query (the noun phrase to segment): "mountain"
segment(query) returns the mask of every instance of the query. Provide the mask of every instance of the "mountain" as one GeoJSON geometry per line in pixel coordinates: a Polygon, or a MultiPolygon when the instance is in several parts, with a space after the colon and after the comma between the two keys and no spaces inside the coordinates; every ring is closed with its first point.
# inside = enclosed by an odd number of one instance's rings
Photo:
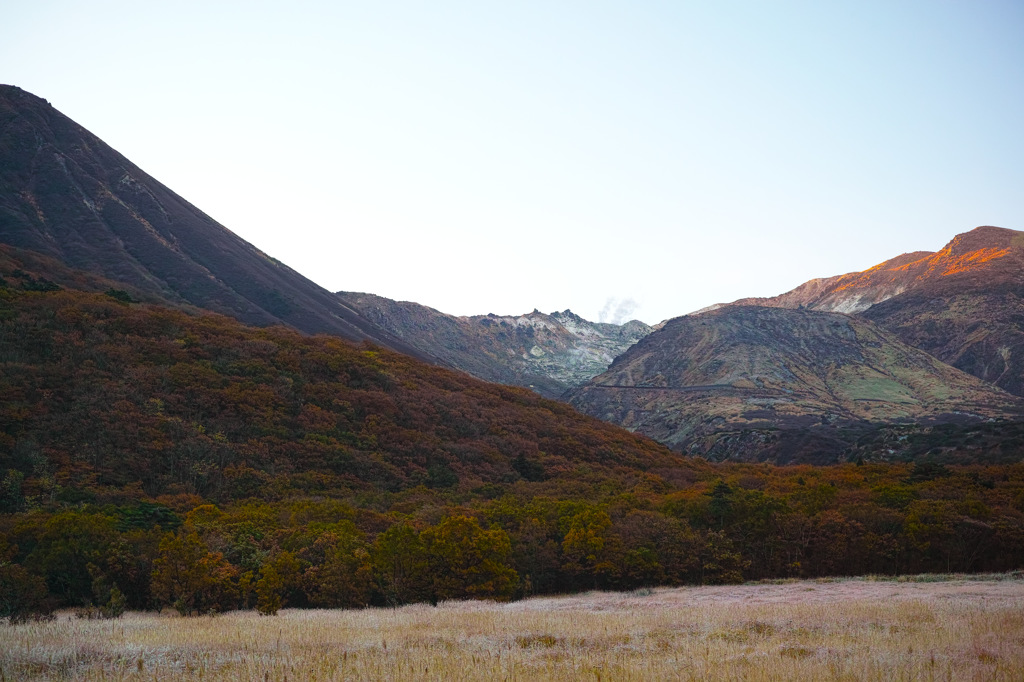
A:
{"type": "Polygon", "coordinates": [[[976,424],[1001,419],[1016,419],[1021,415],[1024,402],[901,342],[896,335],[858,317],[826,312],[734,305],[696,315],[675,318],[625,352],[604,373],[570,394],[569,403],[582,411],[647,435],[681,452],[719,458],[826,463],[865,453],[856,443],[885,425],[900,425],[918,431],[943,424],[976,424]]]}
{"type": "Polygon", "coordinates": [[[338,296],[349,306],[378,326],[428,355],[485,380],[528,387],[547,397],[556,398],[605,370],[615,358],[651,331],[651,327],[635,319],[622,325],[590,322],[567,310],[544,315],[538,311],[518,316],[485,315],[457,317],[412,302],[400,302],[365,293],[338,292],[338,296]]]}
{"type": "Polygon", "coordinates": [[[941,251],[905,254],[861,272],[810,281],[789,292],[770,298],[741,300],[729,305],[753,305],[856,313],[897,335],[901,340],[975,376],[1017,395],[1024,395],[1024,232],[984,225],[954,238],[941,251]]]}
{"type": "Polygon", "coordinates": [[[429,360],[424,354],[372,324],[332,294],[238,237],[138,168],[94,135],[53,108],[48,102],[13,86],[0,85],[0,242],[47,255],[74,269],[87,271],[155,296],[171,304],[188,304],[231,316],[250,325],[286,324],[308,333],[330,333],[355,341],[368,340],[429,360]]]}

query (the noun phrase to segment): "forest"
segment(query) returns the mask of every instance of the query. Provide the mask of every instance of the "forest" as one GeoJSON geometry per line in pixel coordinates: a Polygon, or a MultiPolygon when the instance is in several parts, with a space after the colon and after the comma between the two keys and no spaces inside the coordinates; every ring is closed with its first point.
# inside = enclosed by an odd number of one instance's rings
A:
{"type": "Polygon", "coordinates": [[[22,273],[0,279],[0,616],[18,620],[72,606],[88,617],[112,617],[128,609],[174,609],[187,615],[247,608],[271,615],[284,607],[352,607],[475,598],[510,600],[532,595],[668,585],[729,583],[774,578],[934,572],[1010,571],[1024,568],[1024,471],[1017,437],[994,444],[979,436],[959,433],[957,464],[931,458],[892,463],[880,455],[829,467],[718,463],[681,456],[654,442],[522,389],[490,384],[376,347],[279,328],[256,329],[215,314],[199,314],[138,302],[128,291],[78,292],[22,273]],[[983,457],[988,446],[999,451],[998,461],[983,457]]]}

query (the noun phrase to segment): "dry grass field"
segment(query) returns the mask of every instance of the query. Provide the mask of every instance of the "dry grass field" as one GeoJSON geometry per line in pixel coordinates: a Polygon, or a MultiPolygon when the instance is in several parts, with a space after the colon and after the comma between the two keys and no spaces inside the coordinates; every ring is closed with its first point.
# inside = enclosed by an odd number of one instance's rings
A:
{"type": "Polygon", "coordinates": [[[506,604],[467,602],[347,611],[284,611],[277,617],[261,617],[250,611],[187,619],[167,614],[130,613],[115,621],[80,620],[65,614],[50,622],[0,626],[0,679],[170,680],[181,679],[224,680],[878,680],[1024,680],[1024,576],[924,577],[901,581],[862,579],[701,587],[535,599],[506,604]]]}

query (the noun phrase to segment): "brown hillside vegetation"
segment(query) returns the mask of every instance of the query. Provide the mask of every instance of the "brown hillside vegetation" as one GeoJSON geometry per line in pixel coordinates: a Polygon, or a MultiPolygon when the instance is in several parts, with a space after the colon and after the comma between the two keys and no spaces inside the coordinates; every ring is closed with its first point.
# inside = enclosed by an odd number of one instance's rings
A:
{"type": "Polygon", "coordinates": [[[165,615],[131,613],[114,624],[67,618],[0,629],[0,673],[8,679],[163,680],[201,679],[219,681],[306,679],[333,680],[809,680],[855,680],[885,682],[892,680],[1019,680],[1024,670],[1024,586],[1019,577],[995,576],[981,580],[948,579],[944,582],[837,581],[653,590],[629,594],[591,593],[575,597],[531,600],[510,604],[447,602],[437,605],[355,611],[285,611],[275,620],[244,612],[187,621],[165,615]]]}
{"type": "Polygon", "coordinates": [[[515,480],[514,459],[526,459],[545,478],[568,476],[585,464],[602,470],[689,466],[659,445],[522,389],[489,384],[379,348],[359,347],[329,336],[307,337],[284,328],[254,329],[214,314],[194,316],[165,308],[127,303],[113,296],[69,291],[0,290],[0,359],[3,363],[2,445],[17,458],[43,457],[67,477],[60,485],[77,489],[87,480],[97,492],[137,483],[149,495],[179,491],[232,500],[267,478],[267,472],[319,472],[308,490],[376,487],[397,490],[424,483],[447,488],[461,481],[467,486],[515,480]]]}
{"type": "Polygon", "coordinates": [[[998,451],[1012,464],[952,466],[928,459],[911,464],[866,463],[821,468],[711,463],[678,455],[653,442],[522,389],[489,384],[394,353],[329,337],[308,337],[286,328],[254,329],[217,314],[194,314],[136,302],[123,290],[90,293],[61,289],[49,277],[5,271],[0,287],[0,558],[0,616],[20,621],[64,604],[94,617],[168,606],[186,615],[253,607],[268,615],[284,607],[366,606],[467,598],[515,599],[533,594],[691,584],[727,584],[749,579],[937,571],[1006,571],[1024,567],[1024,465],[1019,463],[1021,440],[1011,432],[952,430],[933,434],[964,453],[998,451]]]}

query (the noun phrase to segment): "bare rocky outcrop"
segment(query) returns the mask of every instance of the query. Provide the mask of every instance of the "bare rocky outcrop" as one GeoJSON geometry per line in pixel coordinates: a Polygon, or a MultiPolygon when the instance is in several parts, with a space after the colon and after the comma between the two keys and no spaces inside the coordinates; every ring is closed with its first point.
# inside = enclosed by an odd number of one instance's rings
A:
{"type": "Polygon", "coordinates": [[[339,292],[338,296],[348,305],[385,330],[422,351],[482,379],[528,387],[547,397],[557,398],[567,390],[578,386],[605,370],[615,358],[651,331],[651,327],[637,320],[622,324],[598,323],[587,321],[569,310],[547,314],[536,311],[518,316],[500,315],[453,316],[416,303],[396,301],[371,294],[339,292]]]}

